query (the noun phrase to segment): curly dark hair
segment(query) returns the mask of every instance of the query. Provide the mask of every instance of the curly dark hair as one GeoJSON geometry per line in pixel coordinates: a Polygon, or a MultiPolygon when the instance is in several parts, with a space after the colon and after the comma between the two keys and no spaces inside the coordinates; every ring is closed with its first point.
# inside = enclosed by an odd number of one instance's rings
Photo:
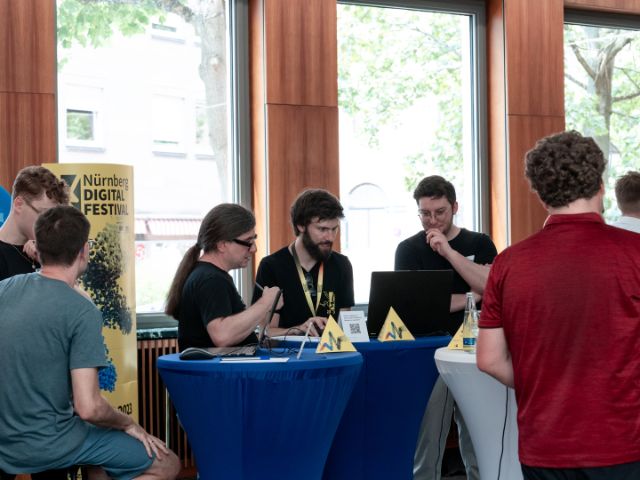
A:
{"type": "Polygon", "coordinates": [[[640,213],[640,172],[636,171],[629,171],[617,180],[615,186],[615,193],[618,206],[623,214],[630,213],[640,213]]]}
{"type": "Polygon", "coordinates": [[[28,201],[37,198],[44,193],[46,197],[53,200],[60,205],[67,205],[69,202],[69,190],[65,181],[57,178],[51,171],[44,167],[40,166],[28,166],[19,171],[14,181],[12,192],[12,196],[14,199],[18,196],[26,197],[28,201]]]}
{"type": "Polygon", "coordinates": [[[538,141],[533,149],[528,152],[525,157],[525,175],[528,179],[532,188],[547,206],[556,208],[565,206],[580,198],[588,199],[593,197],[600,189],[602,182],[602,175],[605,169],[606,161],[602,151],[591,137],[585,137],[576,131],[568,131],[548,136],[538,141]]]}
{"type": "Polygon", "coordinates": [[[432,175],[422,179],[416,187],[413,194],[414,199],[418,202],[423,197],[427,197],[440,198],[445,197],[452,206],[456,201],[456,193],[453,184],[442,177],[438,175],[432,175]]]}
{"type": "Polygon", "coordinates": [[[327,220],[340,219],[344,218],[343,208],[338,198],[329,192],[323,189],[307,189],[300,193],[292,205],[290,211],[291,221],[294,233],[297,237],[300,233],[297,228],[298,225],[305,227],[311,223],[314,218],[321,220],[327,220]]]}

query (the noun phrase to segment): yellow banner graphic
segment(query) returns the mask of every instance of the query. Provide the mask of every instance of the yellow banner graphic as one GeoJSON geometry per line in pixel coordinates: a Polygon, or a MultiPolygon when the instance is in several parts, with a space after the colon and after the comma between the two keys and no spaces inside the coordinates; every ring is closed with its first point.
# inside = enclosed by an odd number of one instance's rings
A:
{"type": "Polygon", "coordinates": [[[89,266],[81,279],[82,286],[102,313],[105,344],[109,366],[99,371],[100,388],[111,405],[138,420],[137,350],[135,312],[135,278],[134,263],[135,243],[133,189],[133,168],[127,165],[107,164],[44,164],[70,186],[70,204],[83,212],[91,223],[90,237],[94,242],[91,249],[89,266]]]}

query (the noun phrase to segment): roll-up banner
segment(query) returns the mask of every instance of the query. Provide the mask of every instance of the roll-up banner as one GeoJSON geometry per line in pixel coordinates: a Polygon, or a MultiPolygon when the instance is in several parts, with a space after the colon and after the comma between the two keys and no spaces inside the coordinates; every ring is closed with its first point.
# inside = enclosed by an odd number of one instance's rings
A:
{"type": "Polygon", "coordinates": [[[111,405],[138,420],[137,352],[135,314],[135,281],[134,262],[135,246],[133,188],[133,168],[129,165],[64,163],[64,164],[43,164],[69,185],[71,205],[83,212],[91,223],[90,239],[94,241],[91,249],[89,266],[81,279],[81,285],[102,313],[105,344],[109,366],[99,371],[100,389],[111,405]]]}

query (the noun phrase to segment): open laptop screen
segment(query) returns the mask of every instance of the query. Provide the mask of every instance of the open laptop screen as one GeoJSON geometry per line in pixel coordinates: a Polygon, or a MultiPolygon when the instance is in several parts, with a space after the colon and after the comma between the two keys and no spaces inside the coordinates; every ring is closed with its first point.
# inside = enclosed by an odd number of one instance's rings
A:
{"type": "Polygon", "coordinates": [[[421,336],[439,334],[447,334],[449,323],[449,315],[453,277],[453,270],[417,270],[415,271],[394,271],[372,272],[369,301],[367,325],[370,336],[376,337],[383,325],[390,308],[392,306],[413,336],[421,336]]]}

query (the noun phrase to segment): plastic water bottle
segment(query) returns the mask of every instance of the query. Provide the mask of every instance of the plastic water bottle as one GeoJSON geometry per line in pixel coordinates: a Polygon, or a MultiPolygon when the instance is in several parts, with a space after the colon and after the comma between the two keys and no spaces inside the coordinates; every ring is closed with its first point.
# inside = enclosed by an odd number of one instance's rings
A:
{"type": "Polygon", "coordinates": [[[468,292],[466,295],[466,301],[463,328],[463,351],[470,353],[475,353],[476,349],[476,344],[478,329],[478,316],[474,297],[472,292],[468,292]]]}

